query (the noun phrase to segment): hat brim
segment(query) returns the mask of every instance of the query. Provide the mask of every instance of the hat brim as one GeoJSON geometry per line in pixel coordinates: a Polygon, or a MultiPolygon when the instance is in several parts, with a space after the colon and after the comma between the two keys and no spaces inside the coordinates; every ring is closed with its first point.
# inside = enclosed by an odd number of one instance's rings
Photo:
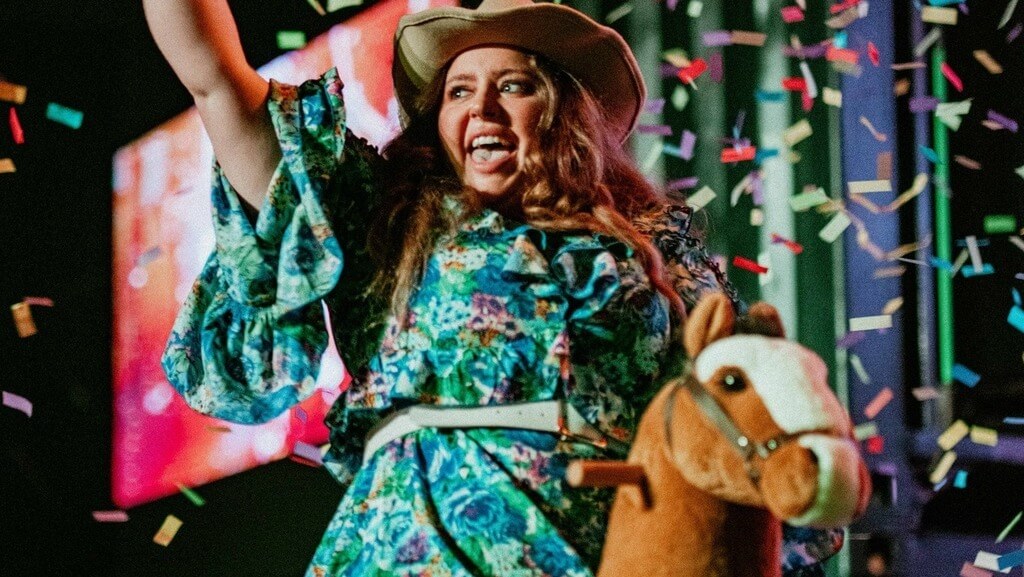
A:
{"type": "Polygon", "coordinates": [[[646,97],[646,89],[636,60],[623,38],[612,29],[598,24],[576,10],[556,4],[539,3],[504,10],[484,12],[456,7],[446,7],[427,10],[403,17],[396,32],[393,76],[397,98],[404,115],[414,110],[416,101],[422,89],[429,85],[438,71],[461,52],[480,45],[505,45],[542,55],[576,78],[594,94],[603,108],[615,134],[624,142],[634,128],[646,97]]]}

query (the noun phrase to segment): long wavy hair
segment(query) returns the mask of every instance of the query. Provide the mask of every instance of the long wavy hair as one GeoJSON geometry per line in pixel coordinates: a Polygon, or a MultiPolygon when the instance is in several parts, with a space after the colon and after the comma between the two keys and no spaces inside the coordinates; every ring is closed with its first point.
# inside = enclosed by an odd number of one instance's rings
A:
{"type": "MultiPolygon", "coordinates": [[[[631,223],[632,218],[665,203],[664,195],[643,177],[615,135],[610,131],[602,108],[587,87],[539,55],[530,57],[538,73],[547,103],[540,122],[540,162],[528,160],[524,168],[524,187],[519,208],[529,226],[548,231],[587,230],[615,237],[633,249],[655,289],[666,297],[677,318],[685,319],[685,306],[667,278],[659,251],[631,223]]],[[[372,290],[391,295],[391,312],[403,319],[410,296],[422,277],[428,257],[439,237],[454,230],[458,225],[450,211],[441,210],[444,197],[457,196],[468,209],[463,214],[472,214],[480,209],[478,198],[461,184],[441,144],[437,123],[447,71],[445,66],[422,93],[405,129],[383,151],[384,161],[378,183],[383,193],[382,203],[370,228],[368,249],[379,268],[372,290]]]]}

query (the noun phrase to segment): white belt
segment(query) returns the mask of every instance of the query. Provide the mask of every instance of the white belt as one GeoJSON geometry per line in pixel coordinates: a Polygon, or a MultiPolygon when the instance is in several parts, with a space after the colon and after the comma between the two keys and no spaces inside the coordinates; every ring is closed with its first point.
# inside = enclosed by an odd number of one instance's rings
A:
{"type": "Polygon", "coordinates": [[[520,429],[554,433],[560,435],[563,440],[588,443],[598,447],[624,453],[628,448],[626,443],[609,437],[586,421],[572,405],[562,400],[551,400],[513,404],[477,406],[445,406],[417,405],[397,411],[386,418],[367,434],[363,458],[364,464],[378,450],[392,441],[423,428],[452,429],[485,428],[520,429]]]}

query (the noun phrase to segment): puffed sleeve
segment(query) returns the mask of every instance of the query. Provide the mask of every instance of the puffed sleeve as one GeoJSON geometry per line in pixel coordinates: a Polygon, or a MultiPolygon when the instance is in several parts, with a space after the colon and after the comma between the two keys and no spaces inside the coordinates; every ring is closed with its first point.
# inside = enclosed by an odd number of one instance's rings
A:
{"type": "Polygon", "coordinates": [[[268,106],[282,154],[255,225],[247,219],[238,196],[217,165],[213,168],[212,203],[216,246],[180,310],[161,362],[170,382],[192,408],[204,414],[241,423],[260,423],[273,418],[313,393],[322,355],[328,341],[321,299],[336,300],[338,293],[365,291],[364,282],[351,287],[338,285],[343,273],[363,279],[369,276],[366,254],[356,249],[365,245],[367,214],[374,200],[371,173],[376,151],[347,131],[339,77],[333,68],[320,78],[295,87],[272,81],[268,106]]]}

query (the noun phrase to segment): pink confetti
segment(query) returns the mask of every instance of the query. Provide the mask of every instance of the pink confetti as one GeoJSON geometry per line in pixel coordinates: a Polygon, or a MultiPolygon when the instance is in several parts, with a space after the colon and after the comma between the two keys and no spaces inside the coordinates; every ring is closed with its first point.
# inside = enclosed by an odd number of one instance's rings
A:
{"type": "Polygon", "coordinates": [[[780,9],[783,20],[787,23],[792,23],[799,22],[804,20],[804,13],[799,6],[787,6],[780,9]]]}
{"type": "Polygon", "coordinates": [[[884,387],[876,396],[864,409],[864,414],[869,420],[874,418],[893,398],[893,391],[888,387],[884,387]]]}
{"type": "Polygon", "coordinates": [[[53,307],[55,302],[52,299],[44,297],[25,297],[23,300],[26,304],[38,306],[42,306],[53,307]]]}
{"type": "Polygon", "coordinates": [[[16,144],[24,144],[24,133],[15,109],[13,106],[9,110],[9,124],[13,139],[16,144]]]}
{"type": "Polygon", "coordinates": [[[15,394],[6,391],[2,391],[2,404],[13,409],[21,411],[29,417],[32,417],[33,407],[31,402],[25,398],[15,394]]]}
{"type": "Polygon", "coordinates": [[[93,511],[92,515],[95,521],[104,523],[123,522],[127,522],[129,519],[127,513],[122,510],[113,510],[109,511],[93,511]]]}
{"type": "Polygon", "coordinates": [[[709,56],[708,67],[709,65],[709,75],[712,81],[719,84],[723,78],[723,59],[721,53],[714,53],[709,56]]]}
{"type": "Polygon", "coordinates": [[[1011,43],[1019,36],[1021,32],[1024,28],[1024,24],[1019,23],[1013,27],[1007,35],[1007,39],[1006,40],[1007,44],[1011,43]]]}
{"type": "Polygon", "coordinates": [[[869,59],[874,66],[879,66],[880,62],[880,54],[876,46],[873,42],[869,41],[867,47],[869,59]]]}
{"type": "Polygon", "coordinates": [[[959,92],[963,92],[963,84],[960,78],[946,62],[943,62],[941,66],[941,72],[955,89],[959,92]]]}
{"type": "Polygon", "coordinates": [[[684,130],[683,134],[680,141],[680,156],[685,160],[689,160],[693,158],[695,144],[697,139],[696,134],[688,130],[684,130]]]}

